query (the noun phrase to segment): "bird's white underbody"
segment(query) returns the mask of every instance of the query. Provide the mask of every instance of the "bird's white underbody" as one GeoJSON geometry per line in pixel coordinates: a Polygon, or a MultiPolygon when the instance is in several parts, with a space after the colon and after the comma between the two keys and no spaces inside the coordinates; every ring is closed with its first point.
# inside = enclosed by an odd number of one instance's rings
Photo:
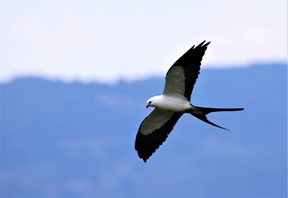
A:
{"type": "Polygon", "coordinates": [[[160,96],[155,96],[151,98],[147,101],[147,107],[151,106],[154,107],[164,110],[176,112],[186,112],[195,109],[186,98],[181,95],[158,95],[160,96]]]}

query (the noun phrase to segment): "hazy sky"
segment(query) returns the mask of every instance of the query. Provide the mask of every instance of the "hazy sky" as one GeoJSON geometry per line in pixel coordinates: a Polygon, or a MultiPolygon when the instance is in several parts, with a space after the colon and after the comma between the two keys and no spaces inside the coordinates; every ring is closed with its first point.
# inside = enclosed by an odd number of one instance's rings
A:
{"type": "Polygon", "coordinates": [[[205,40],[212,41],[204,58],[204,66],[221,66],[242,65],[248,63],[270,61],[282,61],[287,59],[287,5],[286,0],[244,0],[240,1],[222,0],[211,0],[193,1],[189,0],[169,1],[165,0],[155,1],[141,1],[124,0],[120,1],[70,0],[51,0],[47,1],[35,0],[2,0],[0,4],[0,80],[6,80],[21,75],[36,75],[54,77],[69,80],[73,79],[110,81],[120,78],[133,79],[150,75],[165,74],[170,65],[190,47],[205,40]]]}

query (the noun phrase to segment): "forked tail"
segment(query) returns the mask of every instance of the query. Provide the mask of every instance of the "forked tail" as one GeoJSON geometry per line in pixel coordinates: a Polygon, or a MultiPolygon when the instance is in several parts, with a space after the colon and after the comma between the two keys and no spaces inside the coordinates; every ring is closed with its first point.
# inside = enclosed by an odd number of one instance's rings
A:
{"type": "Polygon", "coordinates": [[[192,115],[205,122],[216,127],[226,130],[229,130],[216,124],[208,120],[206,115],[213,112],[228,111],[241,111],[245,109],[243,108],[215,108],[201,107],[193,106],[195,107],[199,110],[198,112],[192,111],[190,112],[192,115]]]}
{"type": "Polygon", "coordinates": [[[213,112],[228,111],[241,111],[245,109],[243,108],[214,108],[202,107],[194,106],[206,115],[213,112]]]}

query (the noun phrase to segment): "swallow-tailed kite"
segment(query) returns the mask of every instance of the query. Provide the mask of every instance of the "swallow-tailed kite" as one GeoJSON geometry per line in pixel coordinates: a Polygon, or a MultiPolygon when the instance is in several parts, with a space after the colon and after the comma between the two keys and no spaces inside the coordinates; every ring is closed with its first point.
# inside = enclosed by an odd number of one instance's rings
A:
{"type": "Polygon", "coordinates": [[[214,126],[224,129],[226,129],[213,123],[207,119],[206,115],[212,112],[223,111],[240,111],[244,108],[211,108],[195,106],[190,103],[190,99],[192,91],[200,70],[201,61],[206,49],[210,42],[204,41],[196,47],[194,46],[191,48],[183,55],[171,66],[166,75],[166,81],[164,91],[162,95],[152,97],[147,102],[146,108],[151,107],[156,107],[143,121],[140,126],[136,137],[135,148],[137,150],[139,157],[146,161],[166,139],[176,123],[184,113],[188,113],[205,122],[214,126]]]}

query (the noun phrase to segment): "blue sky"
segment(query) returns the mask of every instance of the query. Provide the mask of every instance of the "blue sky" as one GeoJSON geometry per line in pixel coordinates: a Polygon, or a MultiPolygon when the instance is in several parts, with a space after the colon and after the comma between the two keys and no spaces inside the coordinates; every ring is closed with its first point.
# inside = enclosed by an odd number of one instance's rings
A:
{"type": "Polygon", "coordinates": [[[135,79],[153,75],[164,75],[170,65],[192,45],[197,44],[204,40],[212,41],[203,62],[205,67],[227,67],[243,65],[248,63],[272,61],[284,61],[287,56],[287,2],[283,0],[270,1],[266,0],[252,0],[234,1],[222,0],[214,1],[210,0],[196,1],[151,1],[139,2],[127,0],[120,1],[64,0],[41,1],[37,0],[10,0],[0,2],[0,81],[8,80],[20,75],[35,75],[66,80],[80,80],[84,81],[95,80],[109,82],[122,78],[127,79],[135,79]]]}

